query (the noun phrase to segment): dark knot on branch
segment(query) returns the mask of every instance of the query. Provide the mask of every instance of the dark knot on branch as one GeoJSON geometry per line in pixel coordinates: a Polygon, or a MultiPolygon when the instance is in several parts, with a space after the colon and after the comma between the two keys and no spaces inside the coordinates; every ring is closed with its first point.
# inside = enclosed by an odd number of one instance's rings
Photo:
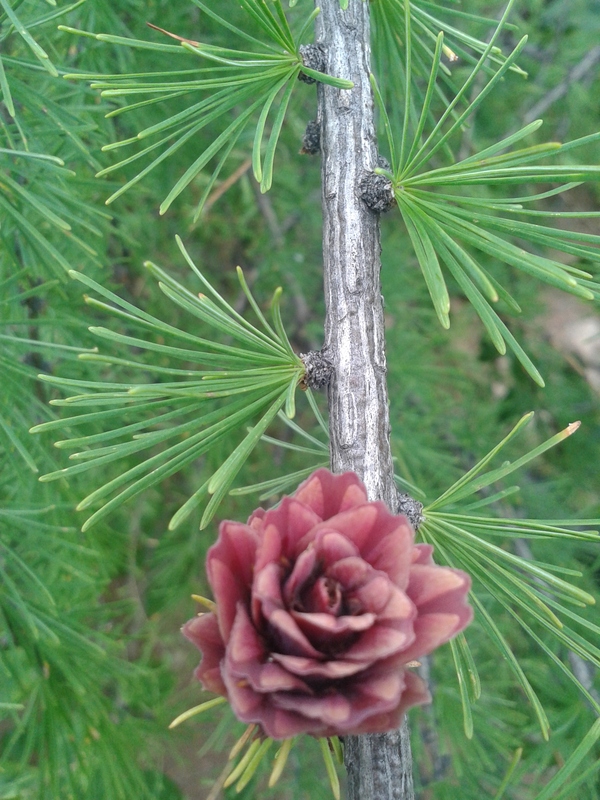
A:
{"type": "Polygon", "coordinates": [[[404,515],[409,521],[416,533],[424,520],[423,509],[423,504],[416,500],[406,493],[398,493],[398,513],[404,515]]]}
{"type": "Polygon", "coordinates": [[[310,120],[307,124],[305,132],[302,141],[302,146],[300,150],[300,154],[315,155],[320,152],[320,126],[318,120],[310,120]]]}
{"type": "Polygon", "coordinates": [[[316,390],[323,388],[329,384],[333,371],[333,365],[324,355],[322,351],[311,351],[299,356],[305,367],[305,373],[301,383],[301,387],[316,390]]]}
{"type": "MultiPolygon", "coordinates": [[[[314,44],[300,45],[299,51],[303,64],[308,68],[323,73],[326,71],[326,52],[323,44],[314,44]]],[[[300,72],[298,76],[299,80],[309,84],[317,83],[315,78],[304,73],[300,72]]]]}
{"type": "MultiPolygon", "coordinates": [[[[387,176],[378,174],[374,172],[367,172],[362,177],[359,184],[359,196],[367,206],[371,210],[376,213],[384,213],[388,211],[396,204],[396,200],[392,181],[387,176]]],[[[377,167],[388,171],[391,169],[388,161],[383,156],[378,157],[377,167]]]]}

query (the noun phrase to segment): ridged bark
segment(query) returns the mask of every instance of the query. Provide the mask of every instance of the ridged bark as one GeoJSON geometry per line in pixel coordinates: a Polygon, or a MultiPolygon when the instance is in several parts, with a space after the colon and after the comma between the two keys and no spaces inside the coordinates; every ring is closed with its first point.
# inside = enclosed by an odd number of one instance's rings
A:
{"type": "MultiPolygon", "coordinates": [[[[323,353],[333,365],[329,396],[332,471],[354,470],[364,481],[370,498],[382,500],[395,512],[400,502],[393,478],[387,386],[383,305],[380,286],[380,245],[379,216],[368,209],[360,196],[360,182],[378,165],[372,93],[370,83],[369,2],[350,0],[348,10],[340,10],[340,0],[317,0],[321,10],[316,22],[316,41],[324,47],[327,74],[354,81],[354,88],[346,91],[319,84],[319,120],[321,128],[324,280],[327,312],[323,353]]],[[[407,724],[390,734],[346,737],[344,744],[349,800],[413,800],[412,762],[407,724]]]]}

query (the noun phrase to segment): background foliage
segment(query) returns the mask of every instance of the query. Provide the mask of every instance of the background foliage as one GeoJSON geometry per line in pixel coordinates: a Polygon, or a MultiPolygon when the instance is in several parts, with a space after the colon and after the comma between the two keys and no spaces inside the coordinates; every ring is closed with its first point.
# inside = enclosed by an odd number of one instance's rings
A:
{"type": "MultiPolygon", "coordinates": [[[[1,0],[0,228],[0,449],[0,798],[194,798],[208,795],[239,729],[220,710],[168,732],[168,722],[198,698],[198,686],[189,677],[198,657],[178,634],[179,625],[196,611],[189,594],[205,592],[203,557],[217,530],[214,522],[199,533],[203,508],[195,507],[178,526],[168,525],[179,508],[206,482],[240,440],[225,437],[182,470],[147,490],[84,532],[77,502],[114,477],[108,464],[42,484],[37,477],[66,468],[66,454],[51,445],[57,437],[51,429],[32,437],[28,430],[65,414],[49,401],[64,397],[51,383],[36,380],[37,373],[87,382],[139,383],[139,369],[109,362],[99,374],[94,349],[103,345],[87,327],[107,327],[115,335],[132,335],[130,323],[82,300],[83,284],[68,278],[71,269],[190,336],[212,338],[214,330],[166,299],[143,262],[150,260],[191,290],[191,273],[174,240],[177,233],[201,271],[240,314],[250,308],[234,269],[240,265],[262,309],[283,285],[282,317],[295,352],[318,349],[322,342],[319,160],[297,154],[307,121],[315,116],[315,87],[295,85],[275,154],[272,192],[263,195],[252,173],[253,127],[237,132],[221,174],[199,173],[161,216],[157,211],[174,184],[223,129],[207,124],[107,208],[104,203],[138,173],[136,162],[108,171],[119,159],[104,145],[133,138],[166,118],[162,103],[148,103],[128,113],[117,113],[123,101],[63,75],[144,73],[174,69],[172,52],[120,46],[111,35],[165,43],[146,23],[214,45],[239,48],[196,3],[87,0],[83,3],[1,0]],[[60,26],[110,35],[97,40],[58,30],[60,26]]],[[[482,255],[519,300],[524,314],[509,323],[547,382],[542,390],[526,375],[513,352],[497,354],[451,276],[447,282],[452,308],[450,331],[440,328],[414,257],[407,236],[396,212],[383,220],[383,269],[394,448],[400,477],[434,499],[491,449],[530,408],[537,414],[507,457],[516,458],[579,418],[582,430],[518,472],[519,495],[502,497],[496,509],[506,518],[568,519],[600,516],[600,486],[596,467],[600,441],[598,314],[591,306],[538,284],[482,255]]],[[[425,798],[536,798],[588,732],[595,715],[579,691],[490,597],[489,608],[545,708],[552,735],[547,742],[510,669],[476,623],[466,637],[480,672],[481,696],[472,706],[473,738],[466,736],[452,652],[447,647],[428,664],[435,697],[433,707],[412,713],[418,778],[425,798]]],[[[500,43],[508,53],[526,31],[530,36],[517,61],[530,77],[509,72],[458,136],[457,152],[465,159],[542,115],[546,140],[573,139],[600,130],[599,52],[600,7],[595,0],[521,0],[500,43]]],[[[578,587],[596,595],[600,565],[596,543],[578,540],[522,540],[493,540],[506,550],[583,572],[578,587]]],[[[266,443],[252,455],[235,482],[238,488],[304,469],[324,457],[266,443]]],[[[289,765],[272,796],[282,798],[329,797],[326,781],[315,783],[316,741],[293,749],[289,765]]],[[[598,185],[592,184],[546,201],[549,210],[598,210],[598,185]]],[[[591,752],[579,771],[578,797],[593,800],[600,795],[591,752]]],[[[256,494],[228,496],[218,515],[241,519],[256,506],[256,494]]],[[[296,423],[324,442],[307,401],[300,397],[296,423]]],[[[278,417],[269,435],[318,450],[278,417]]],[[[226,20],[256,36],[243,9],[232,2],[226,20]]],[[[576,668],[564,643],[546,636],[541,643],[576,668]]],[[[496,15],[499,8],[467,0],[455,10],[496,15]]],[[[468,74],[467,54],[458,64],[444,63],[457,85],[468,74]]],[[[598,678],[589,669],[580,678],[597,702],[598,678]]],[[[243,790],[246,798],[265,794],[264,778],[243,790]]],[[[596,143],[577,155],[582,162],[598,163],[596,143]]],[[[103,434],[103,419],[89,420],[86,436],[103,434]]],[[[293,19],[305,18],[313,7],[299,1],[293,19]]],[[[187,107],[182,95],[172,97],[173,115],[187,107]]],[[[135,453],[124,453],[125,469],[136,466],[135,453]]],[[[571,222],[593,234],[595,221],[571,222]]],[[[269,134],[277,111],[273,107],[266,129],[269,134]]],[[[580,612],[593,625],[594,611],[580,612]]]]}

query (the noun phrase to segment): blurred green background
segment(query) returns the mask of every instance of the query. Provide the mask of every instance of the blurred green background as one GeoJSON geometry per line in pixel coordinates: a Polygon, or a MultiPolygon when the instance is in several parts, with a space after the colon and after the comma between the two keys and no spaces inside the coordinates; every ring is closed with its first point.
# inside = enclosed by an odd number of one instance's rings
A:
{"type": "MultiPolygon", "coordinates": [[[[202,561],[222,518],[244,519],[259,502],[255,496],[228,498],[207,530],[198,531],[200,512],[175,531],[166,529],[172,513],[224,457],[219,448],[82,534],[83,514],[73,511],[78,501],[111,476],[110,470],[45,484],[37,476],[67,466],[66,455],[53,447],[53,433],[30,437],[28,428],[62,414],[47,403],[60,393],[35,379],[39,371],[74,378],[128,381],[127,372],[78,362],[76,348],[105,347],[87,331],[94,324],[127,331],[126,323],[83,305],[81,285],[69,279],[64,269],[75,268],[152,314],[199,335],[213,335],[167,302],[141,264],[149,258],[197,292],[173,238],[178,233],[203,272],[238,311],[247,310],[234,270],[240,264],[259,302],[266,305],[276,286],[283,286],[283,320],[297,353],[322,346],[323,318],[319,158],[298,155],[305,125],[316,113],[316,87],[303,84],[294,95],[277,153],[272,191],[262,196],[250,169],[252,130],[240,138],[199,222],[192,219],[205,185],[201,175],[161,218],[157,210],[168,189],[215,133],[207,128],[107,209],[103,201],[135,173],[126,168],[96,180],[94,174],[116,160],[102,145],[131,136],[164,116],[160,103],[106,119],[116,105],[82,83],[62,79],[67,72],[144,72],[173,66],[168,56],[59,32],[57,24],[160,42],[147,21],[185,37],[223,44],[222,30],[186,0],[87,0],[73,8],[63,1],[3,0],[0,6],[1,83],[9,85],[15,116],[0,106],[0,798],[102,800],[207,798],[243,725],[219,709],[168,732],[170,719],[204,698],[191,674],[199,656],[178,629],[197,610],[189,595],[208,592],[202,561]],[[8,9],[18,14],[56,68],[54,75],[12,23],[8,9]],[[9,150],[48,155],[63,162],[16,155],[9,150]],[[39,210],[50,207],[69,227],[39,210]]],[[[524,452],[576,419],[582,430],[519,474],[520,495],[503,513],[553,519],[600,517],[600,311],[574,298],[539,286],[515,271],[504,278],[525,312],[511,325],[545,377],[546,389],[537,388],[513,358],[495,353],[474,313],[452,282],[451,330],[441,330],[397,214],[383,218],[383,269],[393,446],[400,474],[432,499],[501,439],[525,411],[537,413],[514,452],[524,452]]],[[[423,800],[495,798],[517,747],[524,751],[505,798],[533,799],[579,743],[594,717],[574,688],[499,612],[498,621],[544,703],[553,729],[551,741],[543,742],[531,709],[475,622],[468,636],[482,676],[483,696],[474,709],[475,735],[466,740],[450,649],[437,652],[431,662],[433,708],[411,712],[418,784],[423,800]]],[[[600,2],[596,0],[522,0],[512,19],[519,29],[502,34],[507,50],[526,31],[530,40],[519,63],[530,73],[527,80],[511,73],[454,145],[463,156],[542,115],[544,139],[571,139],[600,129],[600,2]]],[[[239,797],[327,798],[331,795],[316,742],[306,741],[294,749],[281,783],[269,791],[261,773],[239,797]]],[[[582,570],[581,587],[597,593],[600,559],[596,544],[531,545],[536,559],[582,570]]],[[[266,444],[256,450],[237,481],[238,487],[308,466],[301,454],[266,444]]],[[[559,210],[600,209],[597,184],[548,201],[559,210]]],[[[598,778],[591,775],[576,791],[580,800],[600,798],[598,778]]],[[[498,5],[464,0],[459,9],[498,16],[498,5]]],[[[297,423],[312,431],[315,418],[304,401],[299,405],[297,423]]],[[[229,2],[226,18],[247,28],[248,16],[229,2]]],[[[291,431],[278,422],[269,433],[288,440],[291,431]]],[[[597,144],[581,157],[597,164],[597,144]]],[[[572,223],[596,233],[594,219],[572,223]]],[[[584,677],[600,688],[592,668],[584,677]]]]}

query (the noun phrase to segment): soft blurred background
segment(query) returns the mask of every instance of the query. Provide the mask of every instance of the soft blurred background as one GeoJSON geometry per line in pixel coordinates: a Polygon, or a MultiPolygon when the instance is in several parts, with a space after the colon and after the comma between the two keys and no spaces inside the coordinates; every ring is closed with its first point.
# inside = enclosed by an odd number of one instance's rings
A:
{"type": "MultiPolygon", "coordinates": [[[[93,323],[127,331],[127,323],[83,305],[81,284],[68,279],[65,268],[77,269],[150,313],[202,336],[202,325],[166,301],[141,264],[149,258],[198,291],[173,239],[178,232],[200,268],[239,312],[248,310],[234,271],[240,264],[259,302],[265,306],[277,285],[284,288],[282,317],[297,352],[321,347],[323,323],[319,158],[298,155],[306,123],[316,115],[316,87],[304,85],[295,93],[276,158],[273,189],[262,196],[250,169],[251,133],[239,140],[197,223],[192,218],[205,184],[200,176],[161,218],[157,208],[174,181],[215,134],[209,127],[107,208],[103,201],[134,174],[135,164],[96,180],[94,174],[118,159],[102,145],[130,137],[163,117],[160,103],[106,119],[119,103],[61,75],[69,72],[140,73],[173,66],[168,56],[59,32],[59,23],[90,31],[161,41],[147,21],[185,37],[224,44],[222,32],[188,0],[87,0],[59,17],[70,6],[62,0],[4,0],[0,3],[1,85],[9,84],[15,115],[0,103],[0,595],[0,799],[193,800],[207,797],[243,727],[220,709],[168,731],[170,719],[205,698],[191,675],[199,656],[178,629],[198,609],[189,595],[208,592],[202,562],[221,518],[244,519],[259,502],[254,495],[229,497],[208,529],[198,531],[200,512],[175,531],[167,531],[169,517],[223,457],[218,450],[127,504],[84,534],[76,502],[113,476],[111,466],[55,483],[40,483],[37,476],[67,466],[67,455],[53,447],[54,433],[31,436],[28,428],[66,413],[47,404],[61,393],[35,379],[39,372],[84,379],[128,380],[126,371],[77,361],[75,348],[106,347],[87,331],[93,323]],[[18,14],[58,70],[54,76],[14,25],[9,12],[18,14]],[[69,173],[56,162],[11,154],[12,149],[62,158],[69,173]],[[45,211],[48,207],[69,223],[69,230],[45,211]]],[[[600,310],[572,297],[534,283],[515,271],[503,277],[524,310],[511,324],[546,379],[546,389],[537,388],[511,355],[498,357],[471,307],[452,284],[451,329],[441,330],[397,213],[383,218],[383,268],[393,445],[399,474],[433,498],[496,444],[525,411],[537,412],[512,454],[526,451],[576,419],[583,421],[581,431],[519,473],[520,495],[504,500],[504,515],[562,519],[600,516],[600,310]]],[[[474,623],[468,637],[481,673],[484,694],[474,709],[475,733],[470,741],[464,736],[456,678],[448,647],[435,654],[429,665],[435,701],[431,709],[412,712],[417,781],[423,800],[495,798],[517,748],[523,748],[522,759],[504,797],[533,799],[589,729],[594,715],[566,677],[499,611],[498,622],[546,707],[554,735],[543,741],[532,711],[505,665],[474,623]]],[[[521,0],[512,19],[519,29],[502,35],[507,49],[526,31],[530,38],[520,62],[530,78],[510,74],[454,146],[463,156],[538,117],[546,119],[539,140],[575,138],[600,129],[600,0],[521,0]]],[[[316,741],[296,746],[278,787],[267,791],[263,772],[239,796],[292,800],[329,798],[330,792],[316,741]]],[[[531,557],[583,571],[579,586],[597,593],[600,561],[596,544],[531,545],[531,557]]],[[[236,482],[239,487],[308,466],[303,454],[266,444],[257,449],[236,482]]],[[[597,184],[545,201],[557,210],[600,209],[597,184]]],[[[463,0],[459,10],[499,16],[499,4],[463,0]]],[[[296,422],[320,437],[307,404],[301,401],[296,422]]],[[[589,664],[572,662],[593,692],[599,681],[589,664]]],[[[577,789],[580,800],[600,798],[596,777],[577,789]]],[[[249,18],[231,1],[226,18],[247,27],[249,18]]],[[[292,431],[277,422],[269,433],[289,440],[292,431]]],[[[596,219],[570,222],[597,233],[596,219]]],[[[597,164],[597,144],[579,157],[597,164]]],[[[89,422],[86,433],[103,430],[100,420],[89,422]]],[[[569,654],[553,643],[557,655],[569,663],[569,654]]]]}

